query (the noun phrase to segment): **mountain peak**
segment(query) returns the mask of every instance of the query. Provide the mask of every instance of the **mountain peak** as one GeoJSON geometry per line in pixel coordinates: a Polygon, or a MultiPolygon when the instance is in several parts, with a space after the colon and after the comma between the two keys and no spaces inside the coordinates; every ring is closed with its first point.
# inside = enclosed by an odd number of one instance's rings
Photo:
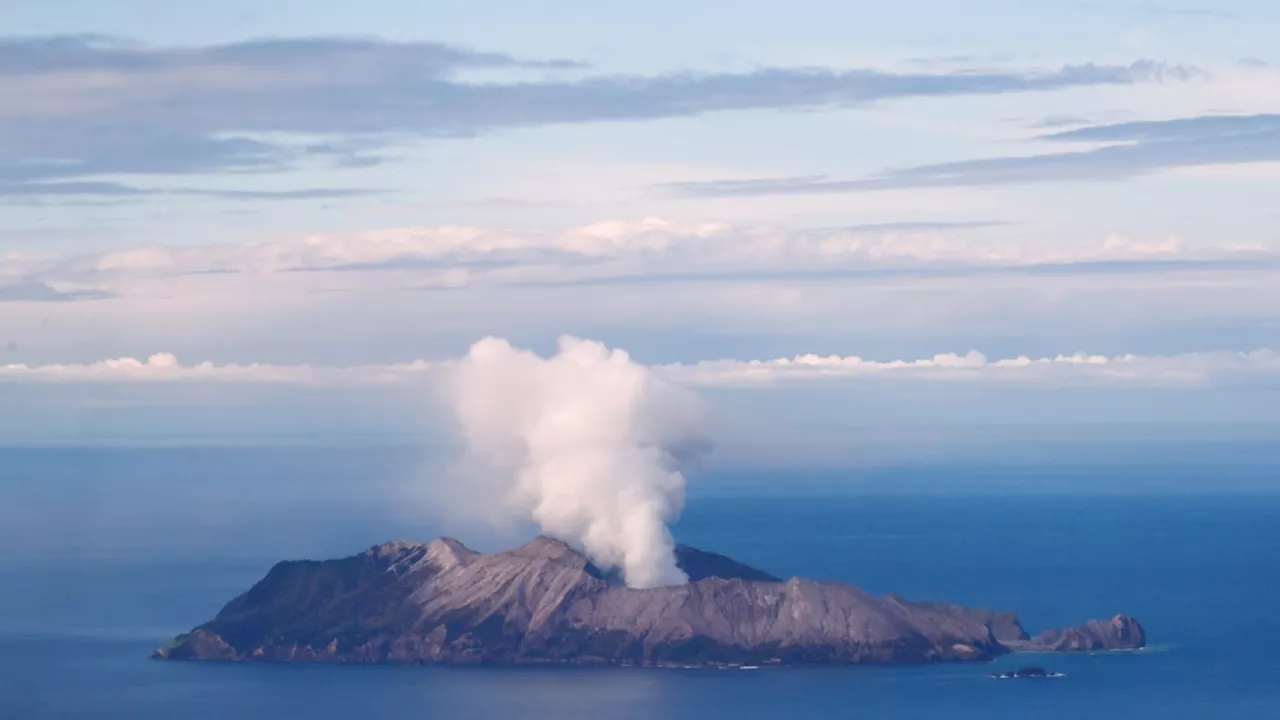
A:
{"type": "Polygon", "coordinates": [[[537,557],[551,559],[557,559],[569,555],[583,556],[580,552],[576,550],[565,541],[545,535],[540,535],[523,545],[508,552],[515,555],[529,557],[537,557]]]}
{"type": "Polygon", "coordinates": [[[429,542],[426,546],[426,560],[442,570],[446,570],[468,562],[480,554],[468,548],[461,542],[455,539],[447,537],[439,537],[429,542]]]}
{"type": "Polygon", "coordinates": [[[424,543],[416,541],[402,539],[386,542],[369,548],[367,554],[374,557],[383,558],[399,557],[406,553],[426,547],[424,543]]]}

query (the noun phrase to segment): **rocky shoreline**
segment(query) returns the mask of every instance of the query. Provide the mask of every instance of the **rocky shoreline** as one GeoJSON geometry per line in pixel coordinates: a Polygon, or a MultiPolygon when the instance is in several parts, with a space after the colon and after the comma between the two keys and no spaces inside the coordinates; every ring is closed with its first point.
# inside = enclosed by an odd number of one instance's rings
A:
{"type": "Polygon", "coordinates": [[[1145,631],[1137,620],[1124,616],[1029,636],[1014,614],[941,603],[912,602],[896,595],[876,596],[852,585],[795,578],[784,580],[721,555],[683,546],[676,548],[677,563],[689,577],[688,584],[642,589],[627,588],[564,542],[543,537],[504,553],[480,554],[447,537],[424,543],[405,541],[387,543],[341,560],[280,562],[250,590],[228,603],[216,617],[154,651],[154,658],[170,660],[348,663],[430,663],[464,665],[621,665],[664,667],[752,667],[814,663],[875,664],[879,665],[985,661],[1012,652],[1067,652],[1133,649],[1146,645],[1145,631]]]}

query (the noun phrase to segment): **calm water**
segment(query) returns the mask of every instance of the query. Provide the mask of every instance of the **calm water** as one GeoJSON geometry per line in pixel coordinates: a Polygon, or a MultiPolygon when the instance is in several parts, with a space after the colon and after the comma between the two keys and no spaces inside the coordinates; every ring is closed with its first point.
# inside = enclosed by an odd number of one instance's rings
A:
{"type": "MultiPolygon", "coordinates": [[[[439,529],[406,515],[395,491],[419,459],[383,451],[340,455],[300,451],[0,451],[0,540],[0,718],[593,718],[835,717],[840,718],[1280,718],[1280,569],[1280,496],[1093,493],[1037,495],[853,493],[798,487],[766,496],[724,492],[725,484],[697,492],[676,531],[680,539],[774,571],[857,582],[869,589],[1016,610],[1030,630],[1125,612],[1143,620],[1156,647],[1141,653],[1035,658],[1068,676],[1051,682],[998,682],[985,679],[992,667],[951,665],[917,668],[791,668],[750,671],[686,670],[504,670],[177,664],[146,661],[152,647],[208,617],[283,556],[329,556],[398,536],[428,537],[439,529]]],[[[998,662],[1005,669],[1028,658],[998,662]]]]}

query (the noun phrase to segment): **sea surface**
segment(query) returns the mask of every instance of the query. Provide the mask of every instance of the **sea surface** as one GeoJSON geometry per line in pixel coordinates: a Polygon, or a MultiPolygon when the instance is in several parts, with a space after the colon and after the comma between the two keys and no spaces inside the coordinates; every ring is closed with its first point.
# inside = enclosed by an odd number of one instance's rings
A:
{"type": "MultiPolygon", "coordinates": [[[[782,472],[736,483],[732,473],[692,481],[690,502],[675,531],[680,541],[724,553],[775,573],[849,581],[876,591],[1018,611],[1029,631],[1127,612],[1145,623],[1153,647],[1132,653],[1008,657],[993,664],[892,668],[799,667],[752,670],[498,669],[192,664],[148,661],[151,649],[210,616],[282,558],[339,556],[394,537],[430,538],[447,524],[447,513],[422,520],[413,487],[431,481],[409,451],[285,449],[51,449],[0,449],[0,718],[165,718],[529,718],[984,718],[1280,718],[1280,494],[1216,492],[1212,476],[1167,493],[1148,480],[1124,484],[1143,468],[1090,468],[1076,490],[1066,481],[1035,493],[1036,469],[1000,470],[1024,477],[1013,493],[1007,481],[983,485],[980,468],[917,468],[898,486],[890,469],[841,483],[839,472],[808,483],[782,472]],[[1028,663],[1066,673],[1060,680],[992,681],[987,674],[1028,663]]],[[[500,547],[507,537],[462,537],[485,550],[500,547]]]]}

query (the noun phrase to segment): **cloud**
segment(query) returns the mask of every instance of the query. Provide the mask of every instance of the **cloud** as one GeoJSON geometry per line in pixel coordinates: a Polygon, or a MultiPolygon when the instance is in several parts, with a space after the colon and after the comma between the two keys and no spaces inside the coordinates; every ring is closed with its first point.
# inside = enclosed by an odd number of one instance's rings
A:
{"type": "Polygon", "coordinates": [[[1043,72],[891,73],[873,69],[767,68],[740,74],[690,72],[650,76],[601,74],[566,60],[530,60],[436,44],[341,38],[279,39],[200,47],[155,47],[95,36],[12,38],[0,40],[0,182],[16,185],[117,174],[177,174],[278,170],[315,162],[341,166],[376,164],[381,150],[405,136],[460,137],[503,129],[569,123],[685,117],[718,111],[856,106],[895,98],[1035,92],[1075,87],[1189,80],[1198,74],[1194,69],[1146,61],[1125,65],[1069,65],[1043,72]],[[464,75],[479,70],[501,73],[499,79],[476,81],[464,75]],[[261,139],[283,135],[328,138],[321,142],[261,139]]]}
{"type": "Polygon", "coordinates": [[[93,289],[60,291],[45,283],[29,279],[6,285],[0,285],[0,302],[64,302],[105,299],[115,297],[114,293],[93,289]]]}
{"type": "MultiPolygon", "coordinates": [[[[1025,352],[1032,357],[1083,348],[1106,353],[1162,354],[1207,348],[1280,348],[1280,252],[1234,244],[1228,236],[1203,244],[1162,235],[1097,237],[1090,243],[1058,239],[1054,228],[1036,225],[967,229],[871,232],[648,218],[543,230],[463,226],[415,227],[288,237],[252,244],[149,246],[78,256],[0,254],[0,285],[29,279],[62,291],[95,289],[120,296],[86,305],[67,303],[8,303],[9,339],[26,349],[5,360],[32,363],[77,361],[163,350],[187,361],[236,359],[343,366],[451,356],[477,337],[494,334],[545,351],[545,340],[565,332],[601,338],[653,361],[789,357],[799,349],[886,359],[930,356],[938,350],[978,348],[993,358],[1025,352]]],[[[950,214],[913,222],[964,223],[966,218],[950,214]]],[[[875,226],[911,218],[877,213],[875,226]]]]}
{"type": "Polygon", "coordinates": [[[183,365],[172,353],[156,353],[144,359],[125,357],[97,361],[85,364],[51,364],[31,366],[24,364],[0,365],[0,379],[57,382],[210,382],[326,385],[375,384],[414,378],[435,367],[431,362],[415,361],[410,363],[346,368],[316,367],[309,365],[280,365],[253,363],[243,365],[202,362],[192,365],[183,365]]]}
{"type": "Polygon", "coordinates": [[[1133,122],[1092,126],[1046,135],[1043,139],[1062,142],[1101,142],[1146,143],[1196,141],[1204,142],[1217,141],[1226,144],[1233,140],[1256,142],[1274,140],[1280,132],[1280,114],[1262,114],[1249,116],[1206,116],[1159,121],[1133,122]]]}
{"type": "Polygon", "coordinates": [[[367,72],[371,64],[381,71],[439,76],[461,68],[570,68],[583,66],[579,62],[567,60],[527,60],[500,53],[480,52],[441,43],[387,43],[375,39],[352,37],[326,37],[285,40],[277,39],[253,40],[208,47],[158,48],[108,35],[83,34],[37,37],[23,36],[0,38],[0,75],[16,76],[64,71],[129,72],[162,71],[178,69],[205,70],[212,68],[237,68],[243,71],[292,69],[299,72],[316,70],[314,62],[325,61],[349,72],[367,72]]]}
{"type": "Polygon", "coordinates": [[[1280,114],[1244,116],[1206,116],[1173,120],[1097,125],[1042,136],[1038,139],[1054,143],[1083,142],[1109,144],[1087,150],[1026,156],[979,159],[895,169],[874,177],[850,180],[811,176],[673,183],[657,187],[680,195],[694,197],[721,197],[859,192],[896,189],[997,185],[1055,181],[1110,181],[1181,167],[1280,161],[1280,114]]]}
{"type": "Polygon", "coordinates": [[[981,231],[1002,231],[1012,223],[991,220],[901,221],[812,229],[737,224],[724,221],[677,221],[648,217],[640,220],[610,220],[552,231],[472,226],[403,227],[347,233],[318,234],[247,244],[133,247],[98,255],[55,258],[1,257],[0,272],[46,280],[128,289],[135,280],[197,275],[270,275],[278,273],[398,273],[392,281],[408,288],[435,289],[480,286],[529,286],[830,279],[868,277],[950,277],[998,274],[1062,275],[1214,269],[1262,270],[1276,268],[1280,255],[1265,245],[1189,247],[1176,237],[1148,239],[1114,235],[1092,245],[1048,243],[1027,232],[1015,237],[981,231]]]}
{"type": "Polygon", "coordinates": [[[35,200],[89,198],[99,199],[120,198],[134,198],[142,196],[186,196],[235,201],[281,201],[362,197],[384,194],[383,190],[352,188],[308,188],[288,190],[234,190],[179,188],[164,189],[139,187],[116,182],[94,181],[59,181],[61,182],[0,183],[0,201],[14,201],[21,202],[35,200]]]}
{"type": "Polygon", "coordinates": [[[1206,7],[1182,7],[1145,4],[1132,7],[1134,12],[1146,15],[1197,19],[1230,20],[1239,19],[1239,13],[1225,9],[1206,7]]]}
{"type": "Polygon", "coordinates": [[[99,198],[130,197],[151,194],[147,190],[115,182],[93,181],[64,181],[60,182],[17,183],[0,183],[0,198],[23,200],[33,198],[90,196],[99,198]]]}
{"type": "Polygon", "coordinates": [[[827,228],[815,230],[815,232],[836,232],[879,233],[906,232],[950,231],[996,228],[1008,226],[1014,224],[1006,221],[990,220],[978,220],[974,221],[905,221],[851,225],[835,228],[827,228]]]}
{"type": "Polygon", "coordinates": [[[624,262],[630,269],[713,268],[760,269],[831,268],[832,264],[889,265],[893,263],[1027,265],[1113,260],[1185,259],[1192,260],[1254,258],[1229,249],[1194,252],[1173,237],[1151,242],[1115,235],[1096,246],[1053,246],[1037,241],[966,240],[954,233],[1006,226],[991,219],[968,222],[910,222],[851,225],[843,228],[791,229],[769,225],[745,225],[713,220],[686,222],[656,218],[610,220],[551,231],[454,225],[378,229],[364,232],[321,234],[260,243],[186,247],[148,246],[66,261],[70,268],[104,273],[119,270],[172,273],[231,270],[242,272],[281,272],[285,270],[356,270],[426,268],[508,268],[512,266],[564,266],[594,274],[616,272],[624,262]]]}
{"type": "Polygon", "coordinates": [[[805,354],[765,361],[724,360],[665,366],[670,376],[694,385],[761,385],[839,379],[869,379],[899,377],[942,380],[1009,381],[1056,384],[1065,383],[1147,386],[1203,386],[1232,375],[1260,373],[1280,374],[1280,353],[1264,349],[1250,352],[1191,353],[1168,356],[1077,354],[1037,357],[1019,356],[993,360],[974,350],[962,355],[947,353],[914,360],[877,361],[851,356],[805,354]]]}
{"type": "Polygon", "coordinates": [[[1040,130],[1058,128],[1067,126],[1088,125],[1093,123],[1089,118],[1083,116],[1064,114],[1055,114],[1040,119],[1032,123],[1028,126],[1032,129],[1040,130]]]}
{"type": "MultiPolygon", "coordinates": [[[[312,155],[331,155],[244,137],[217,137],[180,127],[170,127],[146,122],[141,118],[131,122],[111,121],[104,116],[30,117],[11,111],[0,114],[0,182],[10,186],[115,174],[151,175],[211,173],[224,171],[277,170],[298,164],[312,155]]],[[[0,99],[6,94],[5,78],[0,75],[0,99]]],[[[42,88],[42,83],[32,81],[30,90],[42,88]]]]}
{"type": "Polygon", "coordinates": [[[229,190],[180,188],[172,190],[160,190],[154,191],[161,194],[184,195],[224,200],[247,201],[281,201],[367,197],[383,194],[387,191],[375,189],[351,188],[309,188],[289,190],[229,190]]]}
{"type": "MultiPolygon", "coordinates": [[[[650,366],[653,371],[666,380],[692,387],[762,388],[800,384],[904,380],[1009,383],[1037,386],[1077,386],[1199,388],[1280,378],[1280,351],[1264,349],[1247,352],[1219,351],[1165,355],[1110,355],[1079,353],[1037,357],[1023,355],[993,359],[975,350],[963,354],[945,353],[917,359],[877,360],[855,356],[803,354],[768,360],[727,359],[650,366]]],[[[321,387],[378,385],[433,382],[446,377],[441,371],[458,367],[458,359],[340,367],[304,365],[181,363],[170,353],[157,353],[144,360],[126,357],[81,364],[0,365],[0,381],[77,383],[92,382],[124,383],[161,382],[311,385],[321,387]]]]}
{"type": "MultiPolygon", "coordinates": [[[[772,269],[705,271],[677,271],[606,275],[559,279],[537,279],[505,283],[522,288],[561,288],[595,286],[745,283],[786,283],[827,282],[839,280],[885,280],[896,279],[944,280],[949,278],[1042,277],[1094,277],[1104,275],[1148,275],[1166,273],[1204,271],[1268,272],[1280,268],[1280,262],[1272,261],[1118,260],[1065,262],[1023,265],[991,265],[985,266],[945,265],[838,267],[799,269],[772,269]]],[[[450,283],[436,283],[414,289],[429,290],[458,289],[470,284],[460,279],[450,283]]],[[[470,278],[475,283],[481,278],[470,278]]]]}

